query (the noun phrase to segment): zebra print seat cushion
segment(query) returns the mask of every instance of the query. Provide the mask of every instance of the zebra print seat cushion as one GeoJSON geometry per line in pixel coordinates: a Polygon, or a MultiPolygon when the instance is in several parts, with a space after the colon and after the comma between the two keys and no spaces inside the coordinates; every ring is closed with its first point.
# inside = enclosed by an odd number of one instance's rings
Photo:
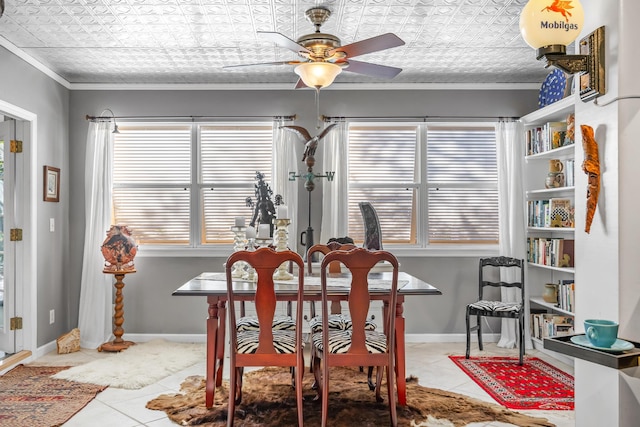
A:
{"type": "Polygon", "coordinates": [[[522,303],[512,302],[491,301],[485,300],[481,300],[474,303],[469,304],[468,307],[472,308],[478,311],[490,313],[501,312],[514,314],[520,311],[522,307],[522,303]]]}
{"type": "MultiPolygon", "coordinates": [[[[295,353],[296,339],[295,331],[287,330],[273,330],[273,342],[276,352],[280,354],[288,354],[295,353]]],[[[259,330],[249,330],[247,331],[238,332],[237,337],[237,353],[244,354],[253,354],[257,351],[259,342],[259,330]]],[[[304,341],[301,342],[301,347],[304,348],[304,341]]]]}
{"type": "MultiPolygon", "coordinates": [[[[255,331],[259,330],[259,324],[257,316],[247,316],[236,319],[236,328],[238,332],[244,331],[248,331],[253,330],[255,331]]],[[[277,330],[291,330],[295,331],[296,327],[295,321],[292,317],[284,315],[276,315],[273,320],[272,329],[277,330]]]]}
{"type": "MultiPolygon", "coordinates": [[[[347,353],[351,345],[352,330],[329,330],[329,352],[335,354],[340,354],[347,353]]],[[[387,348],[386,341],[386,337],[383,333],[375,331],[365,331],[365,338],[367,350],[371,353],[385,353],[387,348]]],[[[312,336],[313,345],[321,352],[323,352],[322,333],[314,333],[312,336]]]]}
{"type": "MultiPolygon", "coordinates": [[[[365,327],[364,327],[366,331],[372,331],[376,330],[376,324],[371,320],[366,318],[365,323],[365,327]]],[[[348,316],[344,316],[344,321],[345,329],[352,329],[352,322],[350,317],[348,316]]]]}
{"type": "MultiPolygon", "coordinates": [[[[352,322],[350,316],[343,314],[329,314],[328,325],[329,329],[336,330],[347,330],[352,328],[352,322]]],[[[312,332],[313,333],[322,331],[322,316],[316,316],[309,321],[309,325],[312,332]]],[[[376,329],[376,324],[371,320],[367,319],[365,322],[365,330],[372,331],[376,329]]]]}

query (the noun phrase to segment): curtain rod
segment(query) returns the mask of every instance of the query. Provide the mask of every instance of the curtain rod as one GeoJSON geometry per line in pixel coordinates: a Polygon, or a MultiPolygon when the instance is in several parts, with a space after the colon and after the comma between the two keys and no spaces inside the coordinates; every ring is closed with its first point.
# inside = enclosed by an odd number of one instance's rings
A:
{"type": "Polygon", "coordinates": [[[326,116],[322,115],[321,117],[323,121],[327,122],[331,121],[352,120],[364,120],[362,121],[375,120],[402,121],[417,121],[440,120],[502,120],[506,119],[513,120],[517,120],[521,117],[483,116],[334,116],[326,116]]]}
{"type": "Polygon", "coordinates": [[[268,118],[273,119],[296,120],[296,115],[271,116],[94,116],[86,115],[85,118],[88,121],[111,120],[115,119],[120,120],[137,120],[141,119],[164,120],[172,119],[183,120],[187,119],[192,121],[206,119],[260,119],[268,118]]]}

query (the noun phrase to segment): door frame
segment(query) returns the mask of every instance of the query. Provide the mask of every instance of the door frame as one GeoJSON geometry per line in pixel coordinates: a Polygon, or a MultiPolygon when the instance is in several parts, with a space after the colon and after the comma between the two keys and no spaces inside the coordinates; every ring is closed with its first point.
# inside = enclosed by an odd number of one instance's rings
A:
{"type": "Polygon", "coordinates": [[[36,228],[37,213],[36,209],[37,203],[36,197],[38,184],[36,163],[37,155],[37,118],[36,114],[4,101],[0,99],[0,112],[14,119],[25,122],[25,133],[30,137],[23,149],[24,156],[24,169],[18,177],[24,184],[24,194],[17,198],[15,202],[21,204],[23,215],[22,220],[16,218],[16,224],[11,226],[23,229],[23,243],[22,260],[19,261],[18,268],[21,272],[18,278],[23,285],[21,289],[22,293],[22,306],[15,306],[15,315],[23,318],[22,339],[18,340],[16,351],[29,350],[33,356],[36,352],[37,342],[37,271],[36,228]]]}

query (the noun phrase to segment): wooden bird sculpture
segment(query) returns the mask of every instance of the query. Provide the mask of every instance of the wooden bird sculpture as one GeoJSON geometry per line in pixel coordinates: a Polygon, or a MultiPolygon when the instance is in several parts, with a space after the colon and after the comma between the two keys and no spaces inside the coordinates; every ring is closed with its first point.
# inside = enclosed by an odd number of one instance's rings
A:
{"type": "Polygon", "coordinates": [[[304,140],[305,144],[305,149],[302,160],[304,163],[307,158],[313,158],[318,145],[319,140],[320,140],[329,133],[329,131],[335,127],[337,123],[333,123],[328,126],[318,135],[314,137],[311,137],[310,133],[304,128],[300,126],[281,126],[280,128],[296,133],[300,137],[304,140]]]}
{"type": "Polygon", "coordinates": [[[583,171],[588,175],[587,200],[587,206],[585,232],[589,234],[597,204],[600,187],[600,168],[599,155],[597,141],[595,140],[593,128],[587,125],[581,125],[582,138],[582,142],[584,153],[584,160],[582,166],[583,171]]]}

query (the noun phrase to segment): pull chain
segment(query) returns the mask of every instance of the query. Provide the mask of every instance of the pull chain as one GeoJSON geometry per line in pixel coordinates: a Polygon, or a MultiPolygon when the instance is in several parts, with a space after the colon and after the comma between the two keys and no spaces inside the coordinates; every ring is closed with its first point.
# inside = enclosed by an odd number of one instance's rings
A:
{"type": "Polygon", "coordinates": [[[320,129],[321,127],[320,105],[320,86],[316,86],[315,89],[316,89],[315,98],[316,106],[316,110],[317,122],[316,129],[320,129]]]}

